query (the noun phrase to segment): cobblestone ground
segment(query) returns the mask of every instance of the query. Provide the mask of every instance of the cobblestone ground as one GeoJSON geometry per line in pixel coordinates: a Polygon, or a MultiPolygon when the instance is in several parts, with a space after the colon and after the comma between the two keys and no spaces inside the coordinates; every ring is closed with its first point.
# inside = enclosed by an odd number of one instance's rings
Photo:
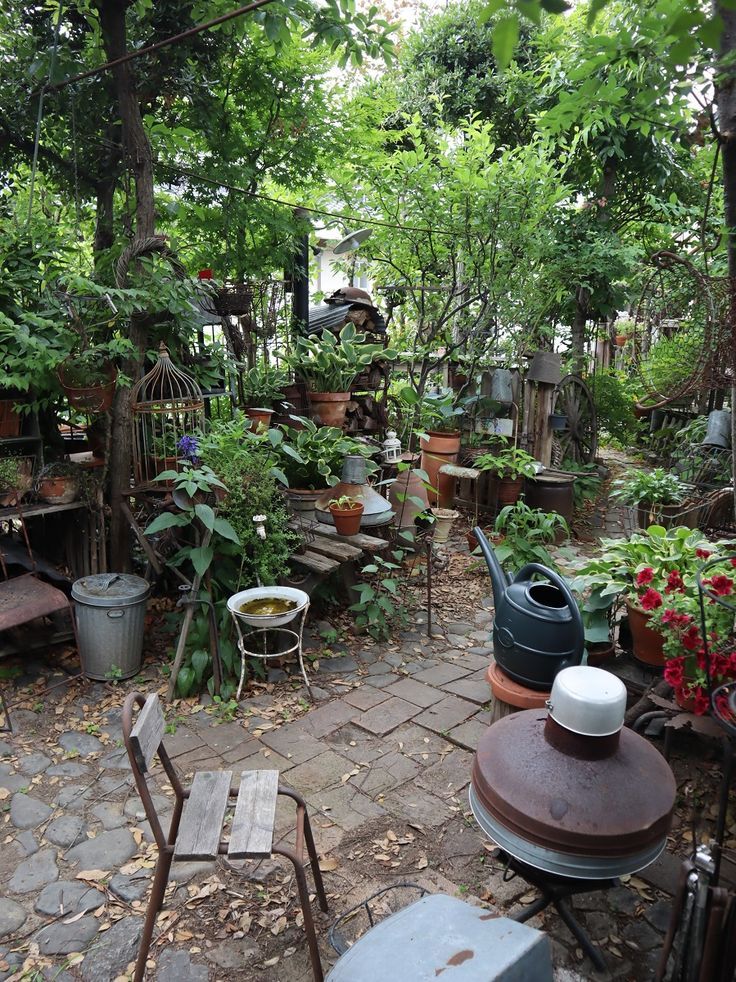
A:
{"type": "MultiPolygon", "coordinates": [[[[167,747],[185,776],[196,769],[278,767],[285,781],[304,794],[310,807],[332,907],[331,915],[317,919],[322,940],[332,918],[375,890],[397,880],[410,880],[484,903],[503,912],[531,903],[536,892],[519,878],[508,882],[469,812],[466,794],[474,745],[489,721],[486,673],[491,600],[486,598],[472,620],[443,624],[441,638],[427,639],[422,619],[393,646],[366,645],[323,661],[316,676],[318,701],[311,709],[291,689],[297,682],[277,682],[247,700],[247,717],[223,721],[212,706],[176,704],[168,711],[167,747]],[[293,707],[273,716],[285,692],[293,707]]],[[[0,805],[4,810],[0,873],[6,889],[0,904],[0,978],[106,981],[128,977],[136,949],[155,853],[121,742],[120,712],[125,686],[62,684],[12,714],[16,733],[4,735],[0,747],[0,805]]],[[[148,976],[162,982],[231,979],[287,982],[311,978],[288,870],[272,861],[235,870],[176,863],[148,976]]],[[[559,978],[647,979],[651,976],[668,918],[668,899],[680,861],[669,855],[615,890],[580,897],[574,902],[582,923],[603,949],[611,972],[597,976],[556,914],[546,912],[529,922],[550,932],[559,978]]],[[[16,686],[33,683],[41,690],[58,679],[41,673],[44,665],[30,664],[16,686]]],[[[159,776],[156,805],[169,813],[171,791],[159,776]]],[[[151,690],[161,683],[155,664],[138,686],[151,690]]],[[[279,811],[276,827],[286,836],[292,815],[279,811]]],[[[321,941],[326,966],[335,954],[321,941]]]]}

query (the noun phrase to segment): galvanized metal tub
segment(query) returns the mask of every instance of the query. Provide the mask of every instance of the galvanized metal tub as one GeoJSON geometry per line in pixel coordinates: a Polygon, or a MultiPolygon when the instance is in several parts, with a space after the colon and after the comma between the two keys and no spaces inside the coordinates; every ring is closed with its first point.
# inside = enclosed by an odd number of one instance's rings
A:
{"type": "Polygon", "coordinates": [[[99,680],[124,679],[134,676],[141,667],[147,601],[150,593],[150,583],[136,575],[107,573],[87,576],[76,581],[72,587],[72,598],[74,602],[80,658],[84,675],[99,680]]]}

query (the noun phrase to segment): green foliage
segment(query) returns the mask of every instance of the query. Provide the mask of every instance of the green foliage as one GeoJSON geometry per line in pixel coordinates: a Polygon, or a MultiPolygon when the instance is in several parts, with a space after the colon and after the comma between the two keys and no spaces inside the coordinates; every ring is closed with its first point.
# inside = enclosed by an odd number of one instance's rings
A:
{"type": "Polygon", "coordinates": [[[633,411],[633,401],[625,381],[619,373],[611,369],[589,376],[586,380],[592,392],[596,413],[597,423],[600,430],[622,447],[627,448],[635,444],[640,429],[640,425],[633,411]]]}
{"type": "Polygon", "coordinates": [[[401,569],[400,564],[405,552],[397,550],[392,553],[393,562],[376,555],[372,562],[361,568],[361,574],[370,577],[369,582],[359,583],[351,588],[358,594],[358,600],[348,608],[356,614],[355,621],[357,627],[366,630],[369,635],[377,640],[387,639],[395,628],[405,628],[408,623],[408,611],[399,592],[400,586],[399,576],[401,569]]]}
{"type": "MultiPolygon", "coordinates": [[[[280,429],[269,429],[266,434],[248,435],[252,440],[256,440],[270,451],[272,464],[271,473],[285,486],[296,489],[320,489],[337,483],[346,455],[370,456],[370,449],[367,445],[349,437],[336,427],[318,426],[311,420],[294,417],[300,428],[284,426],[280,429]]],[[[368,471],[376,467],[368,461],[368,471]]]]}
{"type": "Polygon", "coordinates": [[[611,498],[624,504],[635,505],[642,503],[650,505],[673,505],[682,503],[686,498],[690,490],[677,476],[661,468],[656,468],[651,471],[635,470],[626,477],[612,482],[611,498]]]}
{"type": "Polygon", "coordinates": [[[291,351],[282,351],[276,353],[307,385],[310,391],[317,393],[348,392],[358,374],[376,360],[393,360],[397,353],[377,343],[366,343],[366,336],[357,332],[353,324],[346,324],[337,338],[331,331],[325,330],[320,338],[311,337],[298,337],[291,351]]]}
{"type": "Polygon", "coordinates": [[[521,499],[512,505],[508,505],[501,509],[494,523],[494,533],[505,536],[502,543],[493,547],[499,562],[508,566],[513,571],[531,562],[537,562],[556,570],[556,564],[545,547],[553,543],[560,531],[569,537],[569,528],[563,516],[553,512],[547,513],[540,509],[532,509],[521,499]]]}
{"type": "Polygon", "coordinates": [[[603,483],[596,464],[581,464],[565,459],[562,464],[563,471],[576,474],[576,479],[573,485],[573,497],[575,510],[582,508],[586,502],[596,499],[603,483]]]}
{"type": "Polygon", "coordinates": [[[269,408],[273,402],[284,398],[284,390],[288,383],[288,377],[285,371],[264,361],[260,361],[241,375],[242,392],[246,405],[269,408]]]}
{"type": "Polygon", "coordinates": [[[478,457],[474,462],[474,466],[482,471],[487,471],[497,474],[500,478],[515,479],[522,477],[534,477],[536,473],[535,459],[529,454],[514,445],[506,445],[496,452],[488,452],[478,457]]]}
{"type": "Polygon", "coordinates": [[[23,462],[24,458],[14,457],[2,457],[0,460],[0,489],[5,490],[14,490],[18,488],[23,478],[23,462]]]}
{"type": "Polygon", "coordinates": [[[646,357],[642,359],[640,373],[651,393],[674,397],[680,393],[693,374],[693,366],[700,362],[704,336],[703,330],[694,328],[679,330],[673,337],[662,337],[653,346],[646,357]]]}

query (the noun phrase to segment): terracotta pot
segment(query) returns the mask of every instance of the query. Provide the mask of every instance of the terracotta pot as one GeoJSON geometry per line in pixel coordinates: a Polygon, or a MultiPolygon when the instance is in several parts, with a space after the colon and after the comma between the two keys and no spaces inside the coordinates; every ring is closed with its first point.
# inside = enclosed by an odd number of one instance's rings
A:
{"type": "Polygon", "coordinates": [[[615,659],[615,645],[613,641],[609,641],[592,644],[586,644],[587,654],[587,665],[597,667],[615,659]]]}
{"type": "Polygon", "coordinates": [[[40,499],[49,504],[67,504],[76,500],[79,492],[79,481],[75,475],[46,476],[40,480],[38,486],[38,495],[40,499]]]}
{"type": "Polygon", "coordinates": [[[72,407],[89,414],[101,413],[109,410],[112,404],[116,387],[117,370],[112,364],[107,367],[108,382],[85,387],[74,386],[65,381],[65,374],[63,364],[58,370],[58,377],[67,399],[72,407]]]}
{"type": "MultiPolygon", "coordinates": [[[[485,529],[484,532],[488,541],[494,546],[500,545],[504,540],[506,536],[500,535],[496,535],[491,529],[485,529]]],[[[478,547],[478,541],[473,529],[470,529],[466,534],[467,544],[471,552],[478,547]]]]}
{"type": "Polygon", "coordinates": [[[625,346],[625,345],[628,340],[628,335],[616,335],[615,340],[616,346],[621,347],[625,346]]]}
{"type": "Polygon", "coordinates": [[[362,503],[358,503],[355,507],[349,508],[340,508],[331,504],[329,507],[336,529],[339,535],[350,536],[358,534],[364,507],[362,503]]]}
{"type": "Polygon", "coordinates": [[[269,428],[271,418],[274,411],[271,409],[259,407],[246,407],[244,411],[246,416],[251,422],[251,429],[256,432],[260,430],[269,428]]]}
{"type": "Polygon", "coordinates": [[[434,542],[438,544],[443,544],[448,541],[453,522],[459,517],[459,513],[450,509],[441,507],[431,509],[435,520],[434,542]]]}
{"type": "Polygon", "coordinates": [[[14,410],[15,400],[11,399],[0,399],[0,438],[14,438],[20,436],[22,423],[22,416],[14,410]]]}
{"type": "Polygon", "coordinates": [[[626,605],[632,639],[634,657],[639,661],[645,664],[657,667],[663,667],[665,662],[663,647],[665,638],[660,633],[648,626],[652,615],[626,600],[626,605]]]}
{"type": "Polygon", "coordinates": [[[500,478],[498,486],[498,502],[499,508],[509,504],[514,504],[518,501],[524,486],[524,477],[517,478],[500,478]]]}
{"type": "Polygon", "coordinates": [[[456,479],[450,475],[442,475],[438,472],[443,465],[456,463],[459,455],[461,435],[459,431],[453,432],[445,432],[429,431],[426,438],[420,440],[421,452],[421,468],[427,472],[429,486],[427,492],[429,503],[447,509],[451,508],[454,501],[456,479]]]}
{"type": "Polygon", "coordinates": [[[400,473],[394,482],[390,485],[387,497],[396,515],[395,523],[398,529],[414,528],[415,520],[418,514],[426,510],[428,506],[428,494],[423,481],[413,469],[409,469],[400,473]]]}
{"type": "Polygon", "coordinates": [[[310,418],[319,425],[343,428],[350,397],[350,392],[332,393],[323,393],[309,392],[310,408],[310,418]]]}

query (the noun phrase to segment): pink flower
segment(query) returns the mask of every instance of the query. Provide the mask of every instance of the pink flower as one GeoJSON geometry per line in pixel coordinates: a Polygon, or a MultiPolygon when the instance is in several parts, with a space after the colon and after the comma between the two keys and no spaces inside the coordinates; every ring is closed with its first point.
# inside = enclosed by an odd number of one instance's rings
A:
{"type": "Polygon", "coordinates": [[[640,599],[640,606],[646,611],[651,611],[662,606],[662,597],[660,593],[654,589],[648,588],[640,599]]]}
{"type": "Polygon", "coordinates": [[[640,587],[645,586],[652,582],[654,575],[654,570],[650,567],[646,567],[639,572],[636,577],[636,585],[640,587]]]}

